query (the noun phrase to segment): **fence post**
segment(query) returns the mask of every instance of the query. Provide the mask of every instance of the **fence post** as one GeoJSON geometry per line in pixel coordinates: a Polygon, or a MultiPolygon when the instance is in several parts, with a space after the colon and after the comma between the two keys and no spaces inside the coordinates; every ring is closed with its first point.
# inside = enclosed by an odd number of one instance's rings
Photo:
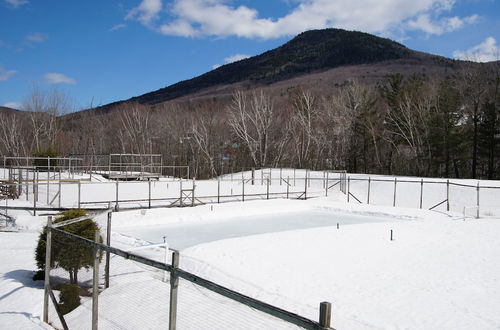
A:
{"type": "Polygon", "coordinates": [[[287,187],[286,197],[287,199],[289,198],[289,194],[290,180],[289,176],[287,176],[287,183],[286,187],[287,187]]]}
{"type": "Polygon", "coordinates": [[[78,181],[78,209],[82,208],[81,207],[81,181],[78,181]]]}
{"type": "Polygon", "coordinates": [[[267,180],[267,192],[266,199],[269,199],[269,184],[270,186],[269,181],[270,181],[268,177],[267,180]]]}
{"type": "Polygon", "coordinates": [[[220,203],[220,178],[218,178],[218,182],[217,197],[217,203],[220,203]]]}
{"type": "Polygon", "coordinates": [[[350,176],[348,176],[347,181],[347,201],[349,204],[350,198],[350,176]]]}
{"type": "Polygon", "coordinates": [[[177,302],[178,288],[179,280],[176,269],[178,268],[179,264],[179,252],[175,250],[172,254],[172,269],[170,275],[170,299],[169,322],[169,330],[176,330],[177,302]]]}
{"type": "Polygon", "coordinates": [[[119,208],[119,182],[117,178],[116,180],[116,184],[115,191],[116,197],[115,210],[118,210],[119,208]]]}
{"type": "Polygon", "coordinates": [[[308,186],[307,177],[307,171],[306,169],[305,180],[304,195],[304,199],[307,200],[307,184],[308,186]]]}
{"type": "Polygon", "coordinates": [[[329,196],[328,195],[329,183],[329,173],[330,172],[326,171],[326,178],[325,193],[325,197],[329,196]]]}
{"type": "MultiPolygon", "coordinates": [[[[106,254],[105,275],[105,288],[109,288],[110,274],[110,252],[106,250],[106,254]]],[[[112,212],[108,212],[107,219],[107,225],[106,229],[107,233],[106,238],[106,245],[110,247],[111,235],[111,226],[112,212]]]]}
{"type": "Polygon", "coordinates": [[[370,202],[370,197],[371,181],[371,177],[369,177],[368,180],[368,184],[367,199],[367,203],[369,206],[370,202]]]}
{"type": "Polygon", "coordinates": [[[319,321],[320,325],[323,329],[327,329],[331,327],[331,303],[327,302],[321,302],[320,305],[320,314],[319,321]]]}
{"type": "Polygon", "coordinates": [[[252,167],[251,172],[251,184],[254,185],[255,177],[255,169],[256,168],[252,167]]]}
{"type": "Polygon", "coordinates": [[[477,207],[476,216],[477,220],[479,217],[479,215],[480,211],[479,213],[480,201],[480,187],[479,182],[478,180],[477,189],[477,207]]]}
{"type": "Polygon", "coordinates": [[[61,208],[61,196],[62,192],[61,179],[61,170],[59,170],[59,176],[58,189],[59,193],[58,198],[58,207],[61,208]]]}
{"type": "Polygon", "coordinates": [[[296,180],[295,182],[296,178],[296,170],[294,167],[293,175],[294,183],[294,187],[296,184],[296,180]]]}
{"type": "Polygon", "coordinates": [[[242,179],[242,200],[244,203],[245,199],[245,181],[246,180],[242,179]]]}
{"type": "Polygon", "coordinates": [[[47,160],[48,160],[47,167],[47,198],[47,205],[49,205],[49,194],[50,178],[50,157],[48,157],[47,160]]]}
{"type": "Polygon", "coordinates": [[[451,210],[450,209],[449,196],[449,186],[450,188],[449,178],[447,181],[447,211],[451,210]]]}
{"type": "Polygon", "coordinates": [[[280,166],[280,187],[282,184],[282,169],[280,166]]]}
{"type": "Polygon", "coordinates": [[[422,177],[421,182],[420,197],[420,209],[422,209],[423,203],[423,187],[424,181],[422,177]]]}
{"type": "Polygon", "coordinates": [[[395,178],[394,183],[394,192],[393,203],[393,207],[395,207],[396,203],[396,196],[397,182],[397,178],[395,178]]]}
{"type": "Polygon", "coordinates": [[[48,305],[50,285],[50,279],[51,259],[51,255],[52,233],[51,229],[52,225],[52,216],[48,216],[47,225],[46,248],[45,262],[44,291],[43,317],[43,322],[48,323],[48,311],[49,313],[48,305]]]}
{"type": "MultiPolygon", "coordinates": [[[[94,248],[93,279],[92,303],[92,330],[97,330],[98,326],[98,304],[99,282],[99,249],[96,245],[94,248]]],[[[96,230],[94,239],[95,243],[99,243],[100,234],[98,229],[96,230]]]]}
{"type": "Polygon", "coordinates": [[[151,206],[151,179],[148,179],[148,207],[150,210],[151,206]]]}

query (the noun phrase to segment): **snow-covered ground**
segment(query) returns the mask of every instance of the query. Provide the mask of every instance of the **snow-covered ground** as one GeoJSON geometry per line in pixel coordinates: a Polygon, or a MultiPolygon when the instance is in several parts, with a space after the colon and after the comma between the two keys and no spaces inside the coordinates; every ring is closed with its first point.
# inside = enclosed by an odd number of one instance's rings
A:
{"type": "MultiPolygon", "coordinates": [[[[464,218],[461,209],[476,203],[476,190],[450,188],[451,212],[445,212],[446,204],[433,211],[419,210],[420,190],[419,178],[397,178],[417,183],[398,183],[397,207],[392,207],[394,184],[383,182],[371,182],[371,205],[346,202],[346,196],[333,187],[325,198],[321,179],[308,190],[324,196],[306,200],[267,200],[205,205],[189,208],[139,210],[113,213],[112,245],[125,249],[162,241],[165,235],[170,247],[181,249],[181,268],[253,297],[313,319],[318,319],[320,301],[330,301],[333,305],[332,325],[337,329],[500,329],[500,257],[500,218],[493,213],[487,218],[464,218]],[[389,240],[391,229],[395,240],[389,240]]],[[[33,257],[37,234],[47,217],[33,217],[22,211],[10,211],[21,230],[17,233],[0,233],[3,250],[0,256],[0,328],[30,328],[43,327],[40,321],[43,292],[41,284],[30,281],[32,271],[35,267],[33,257]]],[[[163,282],[163,273],[142,267],[128,260],[114,257],[112,261],[111,287],[100,294],[100,328],[159,328],[168,323],[168,284],[163,282]]],[[[288,324],[254,311],[181,280],[180,288],[179,329],[222,328],[262,329],[289,328],[288,324]]],[[[70,327],[86,329],[90,323],[90,301],[86,300],[82,306],[67,316],[70,327]]],[[[424,204],[427,208],[442,200],[446,184],[429,185],[424,191],[424,204]]],[[[367,182],[352,180],[350,188],[352,193],[364,203],[367,199],[367,182]]],[[[481,200],[492,209],[498,206],[497,189],[482,191],[481,200]]],[[[164,248],[141,249],[142,254],[163,261],[164,248]]],[[[123,193],[133,195],[141,183],[120,184],[123,193]]],[[[225,188],[235,191],[241,188],[240,182],[224,182],[225,188]]],[[[100,190],[95,190],[91,196],[87,190],[83,198],[96,198],[100,190]]],[[[458,183],[477,185],[477,181],[453,180],[458,183]]],[[[498,182],[481,181],[481,185],[500,186],[498,182]]],[[[97,219],[104,228],[106,218],[104,214],[97,219]]],[[[22,205],[27,201],[10,201],[9,205],[22,205]]],[[[254,187],[259,192],[266,192],[266,185],[254,187]]],[[[325,176],[323,172],[311,172],[318,178],[325,176]]],[[[58,322],[52,313],[51,319],[57,326],[58,322]]]]}

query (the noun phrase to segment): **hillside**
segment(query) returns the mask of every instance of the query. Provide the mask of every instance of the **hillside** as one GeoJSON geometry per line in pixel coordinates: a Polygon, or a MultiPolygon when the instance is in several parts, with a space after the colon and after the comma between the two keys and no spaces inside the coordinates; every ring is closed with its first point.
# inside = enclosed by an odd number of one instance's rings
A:
{"type": "MultiPolygon", "coordinates": [[[[222,66],[195,78],[177,83],[146,94],[129,99],[129,101],[152,105],[194,94],[207,90],[222,89],[226,86],[234,84],[243,83],[248,86],[268,85],[314,73],[324,72],[329,70],[346,66],[364,65],[387,62],[398,61],[399,65],[403,61],[409,64],[448,66],[455,61],[441,57],[422,53],[411,50],[396,42],[365,33],[348,31],[338,29],[311,30],[300,34],[280,47],[250,58],[222,66]]],[[[104,106],[102,110],[112,107],[123,101],[104,106]]]]}

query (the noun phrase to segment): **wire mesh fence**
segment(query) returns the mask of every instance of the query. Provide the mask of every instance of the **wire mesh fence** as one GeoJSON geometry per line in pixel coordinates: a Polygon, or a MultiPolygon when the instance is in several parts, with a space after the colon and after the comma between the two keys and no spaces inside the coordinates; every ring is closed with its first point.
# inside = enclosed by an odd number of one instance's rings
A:
{"type": "MultiPolygon", "coordinates": [[[[46,299],[44,305],[44,321],[58,328],[71,329],[153,329],[170,327],[168,329],[293,329],[297,328],[316,329],[329,329],[331,308],[330,303],[321,303],[320,321],[311,320],[296,314],[245,295],[182,269],[179,265],[180,252],[169,250],[166,243],[142,245],[139,242],[119,248],[110,244],[109,236],[105,228],[95,231],[93,240],[68,231],[76,229],[69,227],[87,220],[83,217],[52,224],[51,217],[48,222],[45,250],[45,277],[46,299]],[[75,282],[80,303],[75,309],[67,311],[70,300],[66,292],[69,284],[75,282]],[[69,254],[79,255],[80,268],[76,277],[74,268],[70,272],[62,258],[69,254]]],[[[107,229],[111,227],[111,217],[109,212],[107,229]]]]}

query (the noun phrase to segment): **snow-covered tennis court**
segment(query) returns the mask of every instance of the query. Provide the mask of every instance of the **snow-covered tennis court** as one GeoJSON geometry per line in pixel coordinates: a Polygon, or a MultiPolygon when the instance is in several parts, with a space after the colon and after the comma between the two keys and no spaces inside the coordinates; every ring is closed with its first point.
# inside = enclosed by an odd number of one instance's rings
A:
{"type": "MultiPolygon", "coordinates": [[[[302,200],[265,200],[206,205],[184,208],[136,210],[113,213],[112,228],[112,245],[124,249],[162,242],[164,235],[170,247],[181,250],[181,268],[242,293],[312,319],[317,319],[319,302],[328,301],[333,303],[332,324],[335,329],[500,329],[500,257],[500,220],[497,216],[479,219],[465,218],[461,212],[447,212],[354,203],[347,204],[344,194],[332,191],[329,196],[302,200]]],[[[0,234],[4,249],[0,257],[0,328],[37,328],[43,325],[40,321],[43,293],[41,286],[29,280],[34,267],[33,253],[38,231],[46,220],[43,216],[34,217],[20,211],[11,211],[21,232],[0,234]]],[[[164,327],[168,322],[168,286],[162,280],[162,274],[140,267],[130,260],[116,259],[112,265],[111,287],[100,294],[100,328],[113,329],[117,327],[128,329],[164,327]]],[[[183,329],[240,329],[287,328],[286,324],[258,315],[236,303],[218,298],[181,281],[179,326],[183,329]],[[235,327],[234,316],[243,317],[235,327]]],[[[70,324],[81,324],[78,328],[85,329],[89,327],[90,306],[88,301],[67,316],[70,324]]],[[[164,248],[147,248],[140,251],[161,261],[164,257],[164,248]]],[[[401,198],[418,202],[420,192],[416,189],[404,193],[401,198]]],[[[387,183],[385,191],[380,185],[378,195],[392,199],[393,187],[387,183]]],[[[440,191],[429,189],[427,195],[439,201],[440,191]]],[[[104,229],[107,217],[103,214],[96,219],[104,229]]],[[[454,194],[455,198],[468,199],[465,195],[454,194]]]]}

